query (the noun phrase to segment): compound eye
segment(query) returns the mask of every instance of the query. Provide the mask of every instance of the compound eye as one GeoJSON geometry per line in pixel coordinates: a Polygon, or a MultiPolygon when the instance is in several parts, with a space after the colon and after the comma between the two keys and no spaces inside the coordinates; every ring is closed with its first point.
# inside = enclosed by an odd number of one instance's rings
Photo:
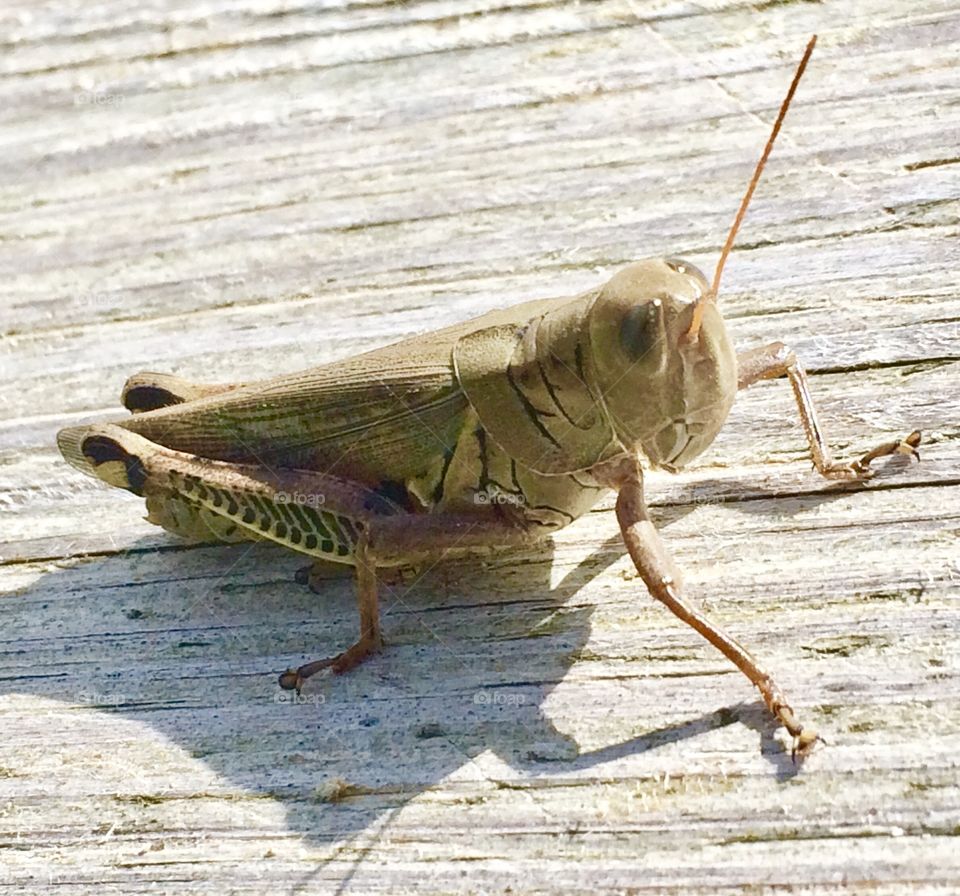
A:
{"type": "Polygon", "coordinates": [[[620,326],[620,343],[627,356],[632,360],[638,361],[650,352],[656,345],[661,336],[662,330],[661,322],[662,303],[660,299],[655,299],[632,308],[625,314],[620,326]]]}
{"type": "Polygon", "coordinates": [[[694,265],[681,259],[669,258],[664,260],[667,266],[679,274],[688,274],[707,282],[704,274],[694,265]]]}

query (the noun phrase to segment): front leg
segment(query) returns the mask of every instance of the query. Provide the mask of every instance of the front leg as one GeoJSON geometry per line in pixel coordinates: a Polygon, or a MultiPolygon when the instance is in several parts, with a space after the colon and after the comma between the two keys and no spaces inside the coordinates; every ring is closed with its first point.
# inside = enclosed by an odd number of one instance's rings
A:
{"type": "Polygon", "coordinates": [[[880,457],[898,453],[919,458],[918,447],[921,441],[921,431],[913,431],[905,438],[880,445],[853,462],[841,463],[834,460],[818,422],[805,371],[791,349],[782,343],[776,342],[764,347],[738,354],[738,388],[742,389],[759,380],[787,375],[793,390],[801,420],[809,445],[814,465],[820,474],[828,479],[859,480],[870,478],[874,472],[868,467],[872,461],[880,457]]]}
{"type": "Polygon", "coordinates": [[[816,731],[801,724],[777,682],[743,646],[713,622],[683,596],[674,568],[674,564],[648,514],[643,492],[641,469],[636,459],[625,458],[595,467],[592,472],[602,482],[617,490],[616,514],[627,549],[651,595],[665,605],[672,613],[699,633],[733,663],[758,689],[767,707],[794,738],[793,755],[795,759],[807,753],[820,739],[816,731]]]}

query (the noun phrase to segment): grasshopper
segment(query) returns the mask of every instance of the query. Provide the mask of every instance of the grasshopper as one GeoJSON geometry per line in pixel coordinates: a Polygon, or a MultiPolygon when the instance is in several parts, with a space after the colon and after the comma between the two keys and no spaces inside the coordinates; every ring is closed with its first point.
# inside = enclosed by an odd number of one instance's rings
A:
{"type": "Polygon", "coordinates": [[[684,597],[679,574],[649,516],[644,497],[641,459],[672,472],[687,465],[710,445],[726,419],[738,390],[764,378],[788,376],[816,470],[830,480],[867,480],[872,460],[896,453],[917,456],[920,432],[880,446],[850,463],[835,462],[821,432],[803,366],[782,342],[736,354],[717,303],[721,274],[752,195],[813,49],[815,36],[806,48],[722,250],[712,282],[687,262],[662,257],[631,264],[602,285],[579,296],[532,301],[304,372],[246,384],[198,385],[167,374],[141,373],[128,379],[120,400],[133,415],[119,422],[69,427],[57,434],[64,459],[88,474],[145,498],[149,520],[178,535],[224,542],[267,539],[312,558],[355,566],[361,635],[345,652],[283,672],[279,686],[293,690],[322,669],[341,674],[382,648],[377,582],[393,569],[453,555],[534,543],[587,512],[610,489],[617,490],[616,514],[626,546],[650,594],[727,656],[759,690],[768,709],[793,737],[795,758],[821,739],[813,728],[802,725],[777,682],[748,651],[684,597]]]}

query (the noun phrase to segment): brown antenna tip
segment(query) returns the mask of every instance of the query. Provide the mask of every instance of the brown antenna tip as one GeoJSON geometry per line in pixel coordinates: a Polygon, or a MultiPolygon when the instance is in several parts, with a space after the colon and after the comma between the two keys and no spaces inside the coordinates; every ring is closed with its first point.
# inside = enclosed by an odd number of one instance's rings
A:
{"type": "Polygon", "coordinates": [[[754,192],[771,152],[783,122],[816,43],[817,36],[813,35],[807,45],[782,104],[762,154],[756,166],[727,237],[719,258],[710,290],[697,301],[689,329],[686,334],[688,339],[696,339],[701,324],[706,302],[716,300],[723,270],[754,192]]]}

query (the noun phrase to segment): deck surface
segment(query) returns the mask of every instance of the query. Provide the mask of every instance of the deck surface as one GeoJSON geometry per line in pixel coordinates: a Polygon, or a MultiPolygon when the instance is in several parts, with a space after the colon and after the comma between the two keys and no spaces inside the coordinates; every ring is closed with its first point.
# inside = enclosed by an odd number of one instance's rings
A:
{"type": "Polygon", "coordinates": [[[306,3],[266,0],[77,4],[12,1],[0,17],[0,887],[22,893],[950,893],[960,888],[960,297],[960,81],[960,12],[954,2],[556,2],[552,0],[306,3]],[[786,381],[767,381],[741,394],[716,445],[682,475],[651,474],[647,494],[693,598],[760,655],[827,742],[799,769],[744,677],[648,597],[623,551],[609,500],[538,550],[434,569],[385,599],[387,651],[350,675],[311,686],[296,706],[275,685],[278,670],[345,647],[357,627],[350,579],[334,578],[319,596],[292,581],[301,559],[268,546],[190,546],[144,522],[142,502],[69,469],[53,445],[58,427],[116,416],[121,383],[137,369],[166,370],[201,381],[243,381],[320,364],[526,299],[584,291],[636,257],[679,255],[710,271],[800,51],[813,31],[820,43],[727,269],[721,305],[739,348],[783,339],[805,362],[830,444],[845,458],[918,427],[925,433],[920,465],[893,458],[869,484],[838,488],[813,473],[786,381]]]}

